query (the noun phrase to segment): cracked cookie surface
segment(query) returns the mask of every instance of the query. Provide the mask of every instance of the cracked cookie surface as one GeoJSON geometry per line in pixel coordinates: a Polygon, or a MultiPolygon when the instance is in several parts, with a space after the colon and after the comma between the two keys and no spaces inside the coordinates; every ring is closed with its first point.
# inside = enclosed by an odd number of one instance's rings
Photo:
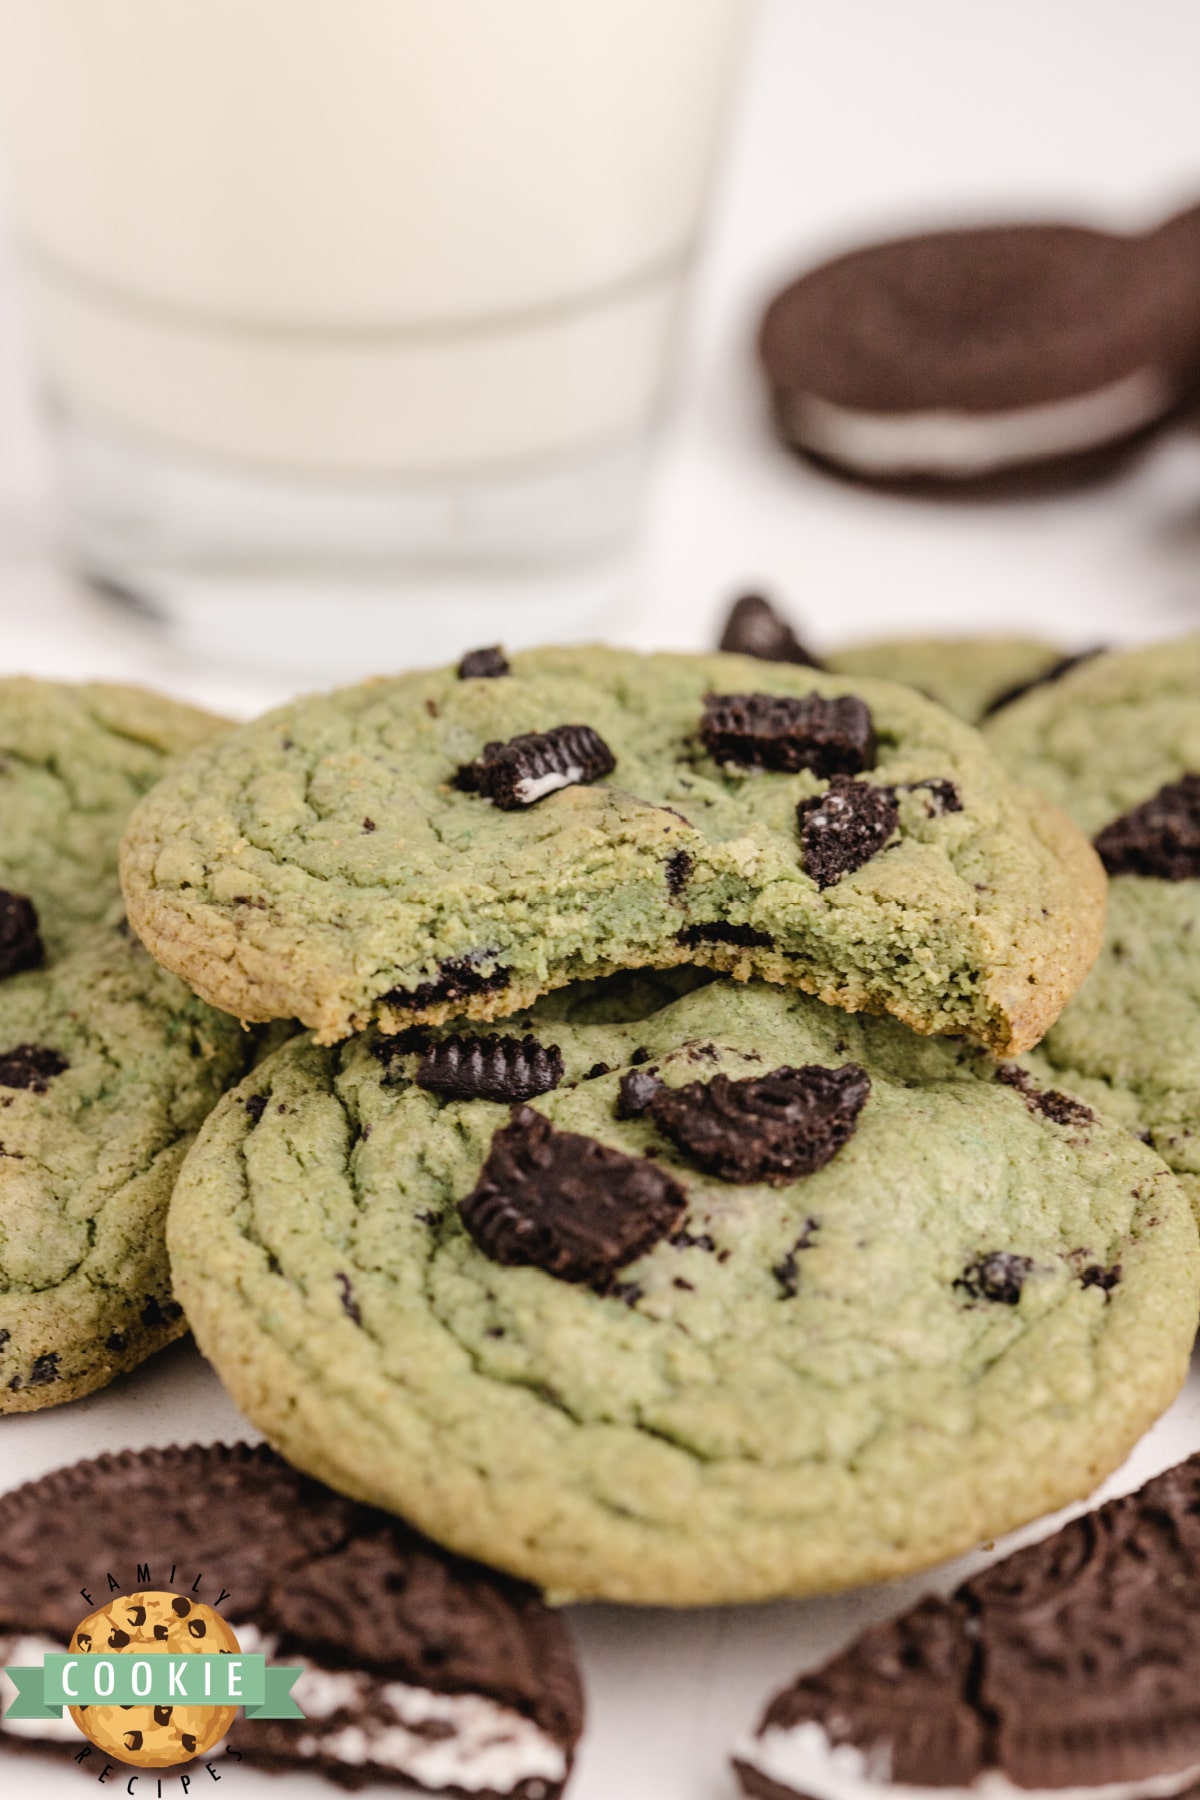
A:
{"type": "Polygon", "coordinates": [[[1114,871],[1111,879],[1105,942],[1094,970],[1037,1051],[1031,1067],[1070,1088],[1147,1138],[1178,1173],[1200,1178],[1200,865],[1189,875],[1187,818],[1180,839],[1179,802],[1196,789],[1185,777],[1200,775],[1200,634],[1094,658],[1052,686],[1031,693],[997,716],[985,734],[1002,760],[1022,779],[1037,784],[1101,845],[1131,838],[1141,846],[1134,867],[1160,868],[1172,875],[1114,871]],[[1156,824],[1163,839],[1156,847],[1152,840],[1156,824]]]}
{"type": "Polygon", "coordinates": [[[507,1015],[553,987],[617,969],[691,962],[801,987],[846,1010],[890,1011],[920,1032],[964,1034],[1005,1054],[1036,1041],[1080,982],[1101,937],[1104,881],[1095,855],[1065,819],[1003,775],[973,731],[907,689],[739,657],[668,655],[583,646],[515,654],[505,675],[465,680],[453,669],[408,674],[294,702],[192,756],[138,808],[123,846],[123,880],[132,923],[157,957],[210,1001],[248,1019],[297,1016],[330,1043],[367,1024],[507,1015]],[[823,871],[821,887],[806,868],[797,810],[827,791],[829,769],[850,766],[898,801],[898,817],[858,865],[823,871]],[[837,742],[847,698],[870,716],[852,747],[837,742]],[[478,771],[511,766],[525,772],[489,798],[478,771]],[[927,783],[953,787],[961,802],[953,811],[930,804],[927,783]],[[728,714],[738,729],[714,734],[711,720],[728,714]]]}
{"type": "Polygon", "coordinates": [[[176,1287],[204,1350],[242,1410],[297,1465],[353,1496],[401,1513],[448,1546],[538,1582],[558,1595],[679,1604],[760,1599],[884,1578],[953,1554],[1090,1491],[1171,1399],[1182,1381],[1197,1316],[1197,1233],[1182,1188],[1158,1156],[1086,1109],[1062,1107],[1027,1078],[999,1080],[990,1058],[950,1040],[919,1039],[890,1020],[840,1014],[792,990],[716,980],[647,1015],[622,1019],[609,994],[571,1006],[570,989],[496,1030],[534,1035],[562,1061],[561,1080],[514,1113],[482,1098],[442,1098],[413,1079],[436,1032],[386,1043],[375,1029],[337,1047],[299,1038],[264,1063],[216,1108],[186,1160],[167,1229],[176,1287]],[[742,1112],[744,1135],[796,1106],[794,1070],[844,1071],[824,1105],[838,1135],[817,1172],[790,1181],[771,1163],[698,1163],[693,1146],[679,1150],[656,1121],[653,1095],[687,1088],[689,1109],[703,1103],[695,1085],[754,1081],[742,1112]],[[622,1173],[622,1204],[637,1191],[629,1164],[683,1190],[683,1213],[658,1209],[647,1239],[590,1204],[587,1158],[568,1141],[589,1140],[622,1173]],[[510,1205],[506,1242],[531,1219],[522,1264],[512,1266],[467,1230],[462,1204],[474,1194],[499,1133],[526,1146],[514,1159],[490,1156],[488,1190],[510,1205]],[[585,1261],[561,1255],[563,1195],[605,1251],[585,1261]]]}

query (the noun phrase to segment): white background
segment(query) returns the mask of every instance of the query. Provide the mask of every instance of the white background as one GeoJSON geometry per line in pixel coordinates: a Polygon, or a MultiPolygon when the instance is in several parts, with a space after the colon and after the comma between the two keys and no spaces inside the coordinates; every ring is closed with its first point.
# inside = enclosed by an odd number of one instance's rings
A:
{"type": "MultiPolygon", "coordinates": [[[[1200,196],[1200,6],[1189,0],[1055,0],[768,0],[733,135],[687,346],[681,397],[668,429],[640,562],[638,605],[612,621],[612,633],[640,645],[704,645],[730,595],[751,584],[785,597],[818,644],[884,629],[1035,629],[1078,644],[1159,635],[1200,625],[1200,437],[1184,430],[1161,442],[1117,483],[1066,497],[1017,503],[913,502],[831,482],[776,450],[766,433],[748,351],[760,302],[775,283],[832,247],[926,222],[1027,213],[1135,225],[1200,196]]],[[[591,1722],[573,1794],[576,1800],[730,1800],[723,1756],[775,1685],[920,1591],[932,1578],[825,1601],[683,1615],[590,1608],[571,1611],[588,1679],[591,1722]]],[[[0,668],[74,677],[102,674],[145,681],[244,714],[289,692],[292,677],[186,661],[142,624],[83,591],[57,565],[28,368],[6,271],[0,264],[0,668]]],[[[107,1448],[248,1434],[191,1346],[178,1346],[104,1393],[65,1409],[0,1421],[0,1489],[107,1448]]],[[[1128,1487],[1200,1445],[1200,1376],[1110,1486],[1128,1487]]],[[[0,1792],[40,1799],[87,1792],[85,1777],[28,1759],[0,1763],[0,1792]]],[[[331,1792],[311,1779],[259,1777],[227,1772],[222,1796],[331,1792]]],[[[414,615],[412,661],[421,661],[419,610],[414,615]]],[[[937,1572],[939,1586],[955,1579],[961,1566],[937,1572]]]]}

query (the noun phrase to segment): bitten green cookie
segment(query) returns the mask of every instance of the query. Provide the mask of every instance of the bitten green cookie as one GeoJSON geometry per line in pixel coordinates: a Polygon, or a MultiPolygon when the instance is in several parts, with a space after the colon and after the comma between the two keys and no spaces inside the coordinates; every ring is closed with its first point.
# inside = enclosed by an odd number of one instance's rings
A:
{"type": "Polygon", "coordinates": [[[11,680],[0,682],[0,1225],[0,1413],[39,1409],[91,1392],[185,1331],[182,1310],[172,1297],[163,1234],[166,1204],[185,1149],[217,1097],[248,1067],[250,1041],[236,1022],[198,1002],[185,985],[158,967],[125,926],[115,868],[119,835],[132,804],[168,766],[170,756],[225,728],[223,722],[141,690],[11,680]]]}
{"type": "Polygon", "coordinates": [[[1062,650],[1037,639],[1018,637],[948,637],[879,639],[849,646],[827,656],[828,667],[846,675],[885,678],[914,688],[975,726],[994,710],[1009,703],[1028,688],[1056,678],[1071,661],[1062,650]]]}
{"type": "Polygon", "coordinates": [[[1102,934],[1103,877],[1091,850],[1063,817],[1004,776],[975,733],[910,690],[739,657],[656,655],[585,646],[463,664],[489,673],[418,672],[296,702],[197,752],[137,808],[123,847],[123,881],[132,923],[156,957],[212,1002],[250,1020],[296,1015],[328,1043],[370,1023],[506,1015],[553,987],[618,969],[692,962],[801,987],[846,1010],[890,1011],[920,1032],[964,1034],[1003,1053],[1035,1043],[1079,984],[1102,934]]]}
{"type": "Polygon", "coordinates": [[[291,1462],[350,1494],[397,1511],[443,1543],[569,1596],[674,1604],[752,1600],[881,1579],[940,1560],[1092,1490],[1176,1393],[1187,1365],[1200,1288],[1197,1233],[1181,1186],[1158,1157],[1120,1128],[958,1042],[918,1038],[890,1020],[845,1016],[793,991],[717,980],[638,1022],[588,1025],[530,1015],[472,1032],[372,1030],[334,1048],[294,1039],[217,1106],[184,1165],[167,1224],[173,1274],[199,1343],[240,1407],[291,1462]]]}
{"type": "Polygon", "coordinates": [[[1097,840],[1111,874],[1106,940],[1097,967],[1037,1052],[1037,1066],[1146,1136],[1177,1171],[1200,1176],[1200,635],[1095,658],[1053,686],[1030,694],[996,717],[987,734],[997,753],[1020,778],[1035,782],[1097,840]]]}

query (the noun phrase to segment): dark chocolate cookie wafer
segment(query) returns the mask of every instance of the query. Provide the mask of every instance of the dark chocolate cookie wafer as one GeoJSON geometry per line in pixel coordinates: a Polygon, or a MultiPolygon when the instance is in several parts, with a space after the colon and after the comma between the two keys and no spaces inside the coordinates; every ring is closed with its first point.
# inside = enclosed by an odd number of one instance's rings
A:
{"type": "Polygon", "coordinates": [[[756,1734],[734,1756],[743,1791],[757,1800],[834,1800],[930,1789],[947,1794],[1070,1790],[1070,1795],[1193,1796],[1200,1792],[1200,1545],[1200,1461],[1199,1455],[972,1577],[947,1599],[928,1597],[897,1619],[870,1629],[820,1670],[801,1677],[771,1701],[756,1734]]]}
{"type": "MultiPolygon", "coordinates": [[[[304,1721],[238,1720],[227,1741],[245,1761],[284,1771],[314,1769],[349,1787],[373,1781],[478,1800],[556,1800],[566,1785],[583,1721],[582,1693],[567,1630],[531,1588],[440,1551],[395,1519],[346,1499],[292,1469],[266,1447],[241,1444],[127,1452],[68,1467],[0,1498],[0,1664],[32,1661],[66,1647],[85,1607],[79,1590],[106,1595],[108,1571],[132,1590],[146,1586],[145,1572],[167,1587],[172,1570],[203,1571],[199,1597],[219,1606],[244,1651],[303,1669],[292,1691],[304,1721]]],[[[49,1750],[76,1756],[87,1748],[72,1720],[0,1724],[0,1748],[49,1750]]]]}
{"type": "Polygon", "coordinates": [[[858,249],[807,273],[777,296],[765,313],[759,347],[780,433],[791,446],[866,479],[963,481],[1087,456],[1129,439],[1166,417],[1193,384],[1200,356],[1200,320],[1190,235],[1180,229],[1129,237],[1066,224],[1028,224],[942,231],[858,249]]]}

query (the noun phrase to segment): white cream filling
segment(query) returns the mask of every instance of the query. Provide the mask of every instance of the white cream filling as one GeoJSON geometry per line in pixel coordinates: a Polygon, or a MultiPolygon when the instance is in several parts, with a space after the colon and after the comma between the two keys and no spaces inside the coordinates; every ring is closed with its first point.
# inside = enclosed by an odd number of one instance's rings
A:
{"type": "MultiPolygon", "coordinates": [[[[567,1775],[566,1753],[531,1720],[480,1695],[446,1695],[398,1682],[381,1682],[365,1672],[328,1670],[301,1656],[288,1656],[288,1663],[303,1669],[291,1692],[309,1722],[327,1719],[343,1708],[365,1712],[372,1704],[392,1715],[392,1722],[369,1716],[331,1731],[298,1731],[293,1747],[300,1757],[328,1756],[353,1767],[371,1763],[394,1770],[434,1790],[452,1785],[467,1791],[511,1792],[522,1781],[560,1784],[567,1775]],[[419,1728],[431,1722],[450,1726],[453,1735],[435,1739],[423,1735],[419,1728]]],[[[253,1625],[234,1626],[242,1650],[273,1657],[277,1643],[253,1625]]]]}
{"type": "Polygon", "coordinates": [[[581,766],[569,765],[566,771],[551,771],[539,777],[529,777],[515,784],[517,797],[522,805],[531,805],[550,793],[582,781],[583,771],[581,766]]]}
{"type": "Polygon", "coordinates": [[[774,1781],[814,1800],[1090,1800],[1169,1800],[1200,1778],[1200,1762],[1180,1771],[1129,1782],[1108,1783],[1096,1786],[1035,1790],[1017,1786],[999,1771],[988,1770],[968,1787],[928,1787],[890,1782],[890,1759],[885,1749],[868,1752],[849,1744],[833,1744],[820,1722],[809,1721],[795,1727],[770,1729],[762,1736],[744,1741],[735,1751],[736,1758],[774,1781]]]}
{"type": "MultiPolygon", "coordinates": [[[[38,1635],[25,1635],[0,1639],[0,1714],[5,1714],[17,1694],[16,1684],[4,1673],[4,1666],[40,1666],[45,1656],[54,1653],[65,1653],[67,1646],[38,1635]]],[[[82,1736],[68,1710],[64,1708],[61,1719],[11,1721],[0,1716],[0,1731],[27,1740],[74,1743],[82,1741],[82,1736]]]]}
{"type": "Polygon", "coordinates": [[[877,413],[844,406],[815,395],[784,396],[781,405],[785,433],[799,445],[864,474],[886,476],[934,474],[946,477],[967,477],[990,473],[1032,460],[1090,450],[1118,440],[1163,415],[1177,395],[1163,372],[1147,367],[1092,392],[1062,401],[992,413],[949,411],[877,413]]]}

